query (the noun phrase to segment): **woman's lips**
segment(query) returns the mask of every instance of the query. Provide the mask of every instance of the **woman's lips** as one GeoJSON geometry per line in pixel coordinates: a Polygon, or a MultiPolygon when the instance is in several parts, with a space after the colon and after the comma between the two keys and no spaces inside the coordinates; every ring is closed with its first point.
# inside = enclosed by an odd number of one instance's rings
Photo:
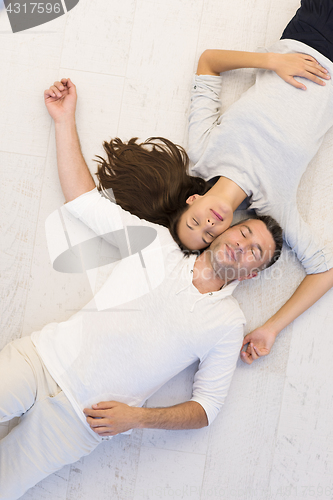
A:
{"type": "Polygon", "coordinates": [[[211,211],[216,219],[222,221],[223,221],[223,220],[222,216],[218,213],[211,209],[211,211]]]}

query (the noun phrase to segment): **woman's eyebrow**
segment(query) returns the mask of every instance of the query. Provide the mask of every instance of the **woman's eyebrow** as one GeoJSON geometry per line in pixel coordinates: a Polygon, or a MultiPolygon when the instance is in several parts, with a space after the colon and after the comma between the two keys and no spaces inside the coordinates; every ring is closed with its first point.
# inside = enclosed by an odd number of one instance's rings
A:
{"type": "Polygon", "coordinates": [[[186,226],[192,230],[193,230],[193,227],[189,226],[188,222],[186,220],[186,226]]]}

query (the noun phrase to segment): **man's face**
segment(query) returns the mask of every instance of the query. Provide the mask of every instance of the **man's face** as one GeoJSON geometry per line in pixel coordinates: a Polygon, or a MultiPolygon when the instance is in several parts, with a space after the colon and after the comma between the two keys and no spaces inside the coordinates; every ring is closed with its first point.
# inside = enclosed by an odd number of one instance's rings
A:
{"type": "Polygon", "coordinates": [[[255,219],[251,219],[245,221],[230,228],[214,240],[206,252],[210,252],[209,256],[214,270],[220,278],[229,281],[236,279],[241,280],[248,279],[257,275],[258,271],[268,263],[274,254],[275,248],[275,244],[272,236],[263,222],[255,219]]]}

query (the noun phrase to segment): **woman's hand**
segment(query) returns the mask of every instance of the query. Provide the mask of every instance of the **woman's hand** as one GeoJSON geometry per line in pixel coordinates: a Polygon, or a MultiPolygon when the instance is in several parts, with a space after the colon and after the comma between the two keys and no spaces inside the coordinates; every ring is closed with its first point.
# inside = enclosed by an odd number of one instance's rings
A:
{"type": "Polygon", "coordinates": [[[68,118],[74,119],[77,97],[75,85],[71,81],[70,79],[63,78],[61,82],[57,81],[48,89],[44,91],[44,96],[45,104],[50,115],[56,123],[69,119],[68,118]]]}
{"type": "Polygon", "coordinates": [[[330,77],[327,70],[320,65],[312,56],[298,53],[296,54],[283,54],[271,53],[270,56],[271,61],[270,68],[278,74],[283,80],[297,88],[306,90],[306,86],[302,83],[298,82],[294,77],[296,76],[306,78],[320,85],[325,85],[325,82],[320,78],[330,79],[330,77]]]}
{"type": "Polygon", "coordinates": [[[242,361],[250,365],[252,362],[260,357],[268,355],[275,341],[277,334],[265,326],[262,326],[247,334],[244,338],[240,356],[241,356],[242,361]],[[246,344],[248,344],[247,348],[244,352],[242,350],[246,344]]]}

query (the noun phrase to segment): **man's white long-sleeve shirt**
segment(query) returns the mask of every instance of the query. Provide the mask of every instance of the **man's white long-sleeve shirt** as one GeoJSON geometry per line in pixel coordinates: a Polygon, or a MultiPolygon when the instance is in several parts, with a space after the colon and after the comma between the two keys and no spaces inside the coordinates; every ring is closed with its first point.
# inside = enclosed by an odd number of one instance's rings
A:
{"type": "Polygon", "coordinates": [[[225,400],[238,357],[243,338],[244,316],[232,293],[238,282],[234,282],[216,292],[201,294],[192,283],[193,272],[196,256],[184,256],[166,228],[137,218],[102,196],[95,188],[62,207],[63,214],[70,213],[80,220],[98,235],[103,235],[119,252],[122,257],[103,286],[88,305],[66,322],[49,324],[31,337],[48,370],[70,400],[82,420],[86,424],[82,409],[101,401],[115,400],[134,406],[141,406],[147,398],[174,376],[199,359],[199,367],[194,379],[192,400],[200,403],[206,412],[209,424],[213,421],[225,400]]]}

